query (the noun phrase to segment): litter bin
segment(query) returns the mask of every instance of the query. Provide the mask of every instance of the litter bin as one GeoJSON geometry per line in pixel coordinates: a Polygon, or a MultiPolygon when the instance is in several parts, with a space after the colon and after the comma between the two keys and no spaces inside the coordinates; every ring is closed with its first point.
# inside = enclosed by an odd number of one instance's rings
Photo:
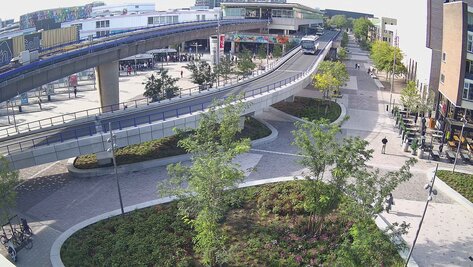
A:
{"type": "Polygon", "coordinates": [[[19,113],[23,112],[22,111],[22,106],[20,105],[19,104],[18,109],[19,113]]]}

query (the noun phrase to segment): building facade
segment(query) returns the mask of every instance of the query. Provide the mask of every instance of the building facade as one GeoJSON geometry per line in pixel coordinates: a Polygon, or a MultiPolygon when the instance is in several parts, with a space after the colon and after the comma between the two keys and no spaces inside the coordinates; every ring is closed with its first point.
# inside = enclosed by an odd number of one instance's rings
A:
{"type": "Polygon", "coordinates": [[[221,0],[196,0],[195,3],[195,5],[196,7],[207,8],[211,9],[215,7],[219,7],[221,2],[221,0]]]}
{"type": "Polygon", "coordinates": [[[442,48],[440,64],[440,71],[438,109],[438,118],[447,122],[447,126],[453,130],[461,125],[460,120],[465,115],[469,123],[469,128],[473,127],[473,27],[473,7],[464,2],[451,2],[443,4],[443,15],[442,48]]]}
{"type": "Polygon", "coordinates": [[[394,40],[395,34],[395,27],[392,27],[397,25],[397,19],[384,17],[380,17],[382,18],[368,18],[373,24],[375,28],[373,32],[372,33],[373,35],[371,36],[373,40],[378,40],[387,42],[391,45],[394,46],[395,44],[394,40]]]}
{"type": "Polygon", "coordinates": [[[141,28],[191,21],[198,21],[213,20],[217,19],[218,13],[218,9],[192,10],[184,9],[182,10],[173,10],[164,12],[158,11],[144,11],[140,12],[124,13],[117,15],[100,16],[94,17],[62,23],[62,27],[75,26],[79,27],[80,39],[85,39],[89,36],[98,37],[141,28]]]}
{"type": "Polygon", "coordinates": [[[305,32],[307,28],[316,27],[323,24],[323,13],[319,10],[298,4],[291,3],[263,2],[249,2],[243,2],[221,3],[224,19],[272,19],[272,23],[268,26],[271,33],[280,34],[290,34],[296,32],[305,32]]]}

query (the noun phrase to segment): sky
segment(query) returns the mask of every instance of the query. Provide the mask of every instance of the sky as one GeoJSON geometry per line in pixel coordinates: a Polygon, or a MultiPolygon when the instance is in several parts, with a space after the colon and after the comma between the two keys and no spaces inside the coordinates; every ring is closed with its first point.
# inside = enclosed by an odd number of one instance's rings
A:
{"type": "MultiPolygon", "coordinates": [[[[11,0],[2,0],[9,2],[0,9],[0,19],[8,19],[13,18],[18,21],[20,15],[40,10],[62,7],[66,7],[82,5],[93,2],[93,0],[11,0]]],[[[390,3],[392,0],[288,0],[288,2],[295,3],[299,3],[314,8],[327,9],[338,9],[350,11],[370,13],[379,16],[387,16],[384,12],[388,9],[383,5],[379,3],[383,2],[390,3]]],[[[135,3],[158,3],[158,10],[165,10],[173,8],[188,7],[194,4],[195,0],[132,0],[128,1],[124,0],[103,0],[106,4],[135,3]]]]}

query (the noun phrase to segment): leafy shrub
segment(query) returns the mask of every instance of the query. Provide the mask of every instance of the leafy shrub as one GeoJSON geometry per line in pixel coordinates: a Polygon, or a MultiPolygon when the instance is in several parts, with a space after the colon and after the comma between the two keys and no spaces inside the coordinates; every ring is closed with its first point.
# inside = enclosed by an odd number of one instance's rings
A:
{"type": "MultiPolygon", "coordinates": [[[[305,232],[308,215],[304,213],[297,200],[304,184],[300,181],[295,181],[234,190],[227,193],[228,197],[239,198],[238,204],[228,210],[221,229],[228,238],[225,242],[227,266],[401,266],[402,262],[394,246],[376,226],[373,220],[354,222],[349,218],[341,216],[342,210],[336,210],[326,218],[321,235],[310,235],[305,232]],[[267,214],[261,215],[261,209],[267,214]]],[[[178,215],[177,202],[136,211],[96,223],[76,233],[66,241],[61,250],[61,256],[65,266],[202,266],[192,249],[192,238],[195,233],[178,215]]],[[[345,197],[342,201],[353,201],[345,197]]]]}
{"type": "Polygon", "coordinates": [[[280,102],[272,105],[273,107],[284,112],[299,118],[306,118],[311,121],[316,120],[320,120],[321,118],[325,118],[332,122],[338,119],[341,113],[341,109],[339,105],[333,102],[319,99],[306,98],[302,97],[295,97],[294,102],[280,102]],[[325,106],[329,104],[327,114],[325,114],[325,106]]]}
{"type": "MultiPolygon", "coordinates": [[[[117,149],[115,155],[116,155],[117,165],[129,164],[139,162],[186,154],[185,150],[178,146],[178,142],[186,136],[186,132],[181,134],[175,135],[134,145],[132,145],[117,149]]],[[[271,130],[259,121],[251,117],[248,117],[245,122],[245,127],[237,138],[249,138],[253,140],[259,139],[267,136],[271,134],[271,130]]],[[[99,166],[97,161],[96,154],[79,156],[74,162],[74,166],[79,169],[88,169],[111,166],[113,164],[109,164],[104,166],[99,166]]]]}

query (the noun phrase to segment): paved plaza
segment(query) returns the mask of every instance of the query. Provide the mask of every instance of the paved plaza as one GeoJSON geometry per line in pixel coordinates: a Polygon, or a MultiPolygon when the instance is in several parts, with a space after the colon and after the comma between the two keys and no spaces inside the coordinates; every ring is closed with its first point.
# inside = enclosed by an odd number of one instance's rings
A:
{"type": "MultiPolygon", "coordinates": [[[[119,205],[114,176],[106,176],[84,179],[74,179],[66,172],[66,160],[25,169],[19,173],[24,181],[18,188],[17,212],[28,219],[35,233],[34,246],[30,251],[20,250],[17,266],[51,266],[49,255],[52,243],[65,230],[80,222],[103,213],[118,209],[119,205]]],[[[350,118],[343,126],[343,136],[358,136],[370,142],[370,146],[374,151],[374,157],[369,163],[372,167],[380,168],[382,173],[399,168],[412,155],[402,151],[400,139],[394,127],[394,121],[386,109],[390,97],[389,90],[380,91],[366,72],[370,64],[367,53],[362,51],[351,40],[349,47],[352,57],[346,64],[351,78],[342,91],[343,97],[337,101],[345,105],[350,118]],[[385,154],[381,154],[381,140],[384,136],[389,140],[385,154]],[[355,62],[361,64],[361,69],[354,69],[355,62]]],[[[473,211],[458,203],[440,191],[430,204],[413,256],[420,266],[473,266],[468,257],[473,255],[473,211]]],[[[255,147],[242,162],[249,167],[256,167],[255,171],[248,173],[247,180],[253,180],[299,176],[306,171],[298,163],[298,157],[291,155],[297,153],[297,148],[291,145],[292,139],[293,121],[282,118],[271,112],[264,112],[258,116],[273,125],[279,132],[278,138],[271,143],[255,147]]],[[[414,177],[409,181],[399,186],[393,194],[395,203],[391,214],[381,214],[389,223],[406,221],[412,225],[404,239],[411,245],[423,210],[428,193],[422,187],[429,181],[428,171],[435,167],[435,162],[420,160],[412,170],[414,177]]],[[[134,173],[119,175],[124,205],[129,206],[157,199],[156,182],[168,178],[165,166],[134,173]]],[[[122,78],[120,100],[129,99],[142,95],[144,74],[122,78]]],[[[80,98],[66,101],[63,106],[59,107],[59,102],[50,104],[58,105],[51,114],[74,111],[67,107],[76,107],[80,109],[97,106],[96,92],[91,91],[89,95],[80,93],[80,98]]],[[[309,86],[298,94],[302,96],[315,97],[319,94],[309,86]]],[[[457,165],[458,171],[471,171],[471,166],[457,165]]],[[[451,168],[451,164],[441,162],[440,167],[451,168]]],[[[394,94],[397,103],[400,95],[394,94]]],[[[33,113],[38,116],[44,113],[33,113]]],[[[186,71],[184,76],[190,75],[186,71]]]]}

